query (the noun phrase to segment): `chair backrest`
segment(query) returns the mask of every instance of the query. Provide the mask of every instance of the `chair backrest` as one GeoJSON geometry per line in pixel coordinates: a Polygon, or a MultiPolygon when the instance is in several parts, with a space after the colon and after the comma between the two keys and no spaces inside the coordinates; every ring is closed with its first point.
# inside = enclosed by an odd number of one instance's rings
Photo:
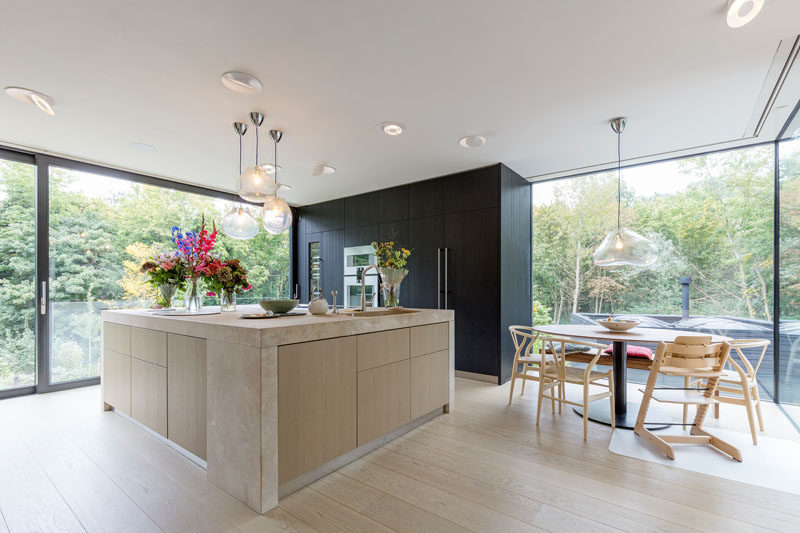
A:
{"type": "Polygon", "coordinates": [[[766,339],[735,339],[728,342],[737,353],[744,367],[743,369],[731,356],[728,361],[738,370],[744,373],[750,378],[754,378],[770,344],[770,341],[766,339]],[[762,349],[754,367],[742,350],[754,348],[760,348],[762,349]]]}
{"type": "Polygon", "coordinates": [[[678,336],[672,343],[659,343],[660,361],[659,367],[665,366],[690,370],[710,370],[717,371],[721,370],[727,360],[730,347],[729,343],[711,343],[712,336],[678,336]]]}
{"type": "Polygon", "coordinates": [[[569,349],[570,347],[583,353],[594,353],[593,359],[587,364],[586,371],[590,371],[600,358],[606,345],[583,340],[563,337],[542,337],[541,356],[542,362],[551,357],[555,363],[559,379],[565,378],[566,358],[567,353],[572,353],[569,349]]]}
{"type": "Polygon", "coordinates": [[[529,326],[510,325],[508,328],[511,335],[513,343],[515,347],[515,357],[531,356],[534,346],[534,345],[541,334],[529,326]]]}

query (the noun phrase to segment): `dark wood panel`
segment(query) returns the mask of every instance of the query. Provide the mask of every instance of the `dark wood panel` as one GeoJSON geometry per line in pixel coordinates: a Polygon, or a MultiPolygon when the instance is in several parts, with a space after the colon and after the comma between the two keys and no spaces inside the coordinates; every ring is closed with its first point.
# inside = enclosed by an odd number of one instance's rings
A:
{"type": "Polygon", "coordinates": [[[333,231],[325,232],[322,244],[323,269],[322,276],[322,282],[323,296],[328,302],[332,304],[331,290],[335,290],[339,291],[339,297],[336,302],[341,302],[343,297],[343,272],[344,266],[343,262],[344,234],[344,230],[333,231]]]}
{"type": "Polygon", "coordinates": [[[346,247],[368,245],[378,240],[379,236],[379,225],[371,225],[354,228],[347,228],[344,233],[344,246],[346,247]]]}
{"type": "Polygon", "coordinates": [[[499,205],[498,185],[499,177],[499,164],[491,166],[458,173],[435,179],[409,184],[409,212],[410,218],[414,218],[494,207],[499,205]]]}
{"type": "Polygon", "coordinates": [[[402,186],[378,191],[379,201],[378,222],[382,223],[406,220],[409,218],[408,204],[409,200],[408,195],[408,186],[402,186]]]}
{"type": "Polygon", "coordinates": [[[378,200],[380,195],[376,192],[349,197],[344,199],[344,228],[350,228],[364,226],[373,225],[378,223],[378,215],[379,207],[378,200]]]}
{"type": "Polygon", "coordinates": [[[338,199],[330,201],[306,206],[306,232],[312,233],[336,230],[344,228],[344,211],[345,199],[338,199]]]}
{"type": "Polygon", "coordinates": [[[500,267],[501,271],[500,288],[501,302],[499,376],[501,384],[511,378],[514,354],[513,344],[507,330],[509,325],[531,325],[532,314],[531,285],[532,203],[530,183],[505,165],[501,165],[500,192],[501,201],[500,224],[500,267]]]}
{"type": "Polygon", "coordinates": [[[439,265],[437,259],[442,256],[436,251],[445,248],[445,228],[443,215],[409,220],[409,243],[413,253],[409,259],[408,292],[408,306],[422,308],[437,309],[437,297],[440,287],[438,282],[440,278],[439,265]]]}
{"type": "Polygon", "coordinates": [[[447,250],[447,308],[455,310],[455,367],[459,370],[489,375],[498,375],[499,325],[500,313],[499,290],[498,239],[499,209],[490,209],[453,214],[445,216],[445,239],[447,250]]]}

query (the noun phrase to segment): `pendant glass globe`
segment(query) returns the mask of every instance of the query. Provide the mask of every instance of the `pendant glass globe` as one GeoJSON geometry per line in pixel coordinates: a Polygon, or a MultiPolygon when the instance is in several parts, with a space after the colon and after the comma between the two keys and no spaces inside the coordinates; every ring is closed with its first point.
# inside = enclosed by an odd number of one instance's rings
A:
{"type": "Polygon", "coordinates": [[[282,198],[272,196],[265,201],[262,214],[262,220],[264,227],[269,233],[276,234],[284,233],[292,224],[292,215],[291,210],[287,202],[282,198]]]}
{"type": "Polygon", "coordinates": [[[240,206],[234,207],[223,217],[220,228],[222,233],[234,239],[245,240],[253,238],[258,234],[260,230],[258,221],[252,214],[249,209],[240,206]]]}
{"type": "Polygon", "coordinates": [[[249,167],[240,175],[238,185],[238,193],[241,198],[247,201],[258,203],[264,202],[271,196],[275,194],[277,187],[275,182],[266,170],[260,166],[249,167]]]}
{"type": "Polygon", "coordinates": [[[640,267],[652,265],[657,259],[658,250],[654,243],[643,236],[631,230],[624,228],[619,228],[608,233],[598,249],[593,254],[594,263],[598,266],[636,266],[640,267]]]}

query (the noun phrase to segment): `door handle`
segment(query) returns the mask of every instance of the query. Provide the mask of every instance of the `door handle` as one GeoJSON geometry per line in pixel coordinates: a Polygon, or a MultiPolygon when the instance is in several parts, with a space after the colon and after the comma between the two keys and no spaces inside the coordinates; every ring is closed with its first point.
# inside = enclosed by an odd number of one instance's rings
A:
{"type": "Polygon", "coordinates": [[[437,248],[437,309],[441,309],[441,248],[437,248]]]}
{"type": "Polygon", "coordinates": [[[446,246],[444,249],[444,309],[448,309],[448,249],[446,246]]]}
{"type": "Polygon", "coordinates": [[[40,307],[40,315],[46,315],[47,311],[47,282],[42,280],[41,284],[40,307]]]}

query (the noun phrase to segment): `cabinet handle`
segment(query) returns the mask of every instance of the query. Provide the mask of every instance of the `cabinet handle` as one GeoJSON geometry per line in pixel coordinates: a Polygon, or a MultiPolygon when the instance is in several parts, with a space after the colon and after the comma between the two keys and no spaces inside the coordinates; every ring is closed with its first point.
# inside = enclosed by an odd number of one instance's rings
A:
{"type": "Polygon", "coordinates": [[[47,311],[47,282],[42,280],[41,284],[40,307],[40,315],[46,315],[47,311]]]}
{"type": "Polygon", "coordinates": [[[437,248],[437,309],[441,309],[441,248],[437,248]]]}
{"type": "Polygon", "coordinates": [[[444,309],[448,309],[448,249],[446,246],[444,249],[444,309]]]}

